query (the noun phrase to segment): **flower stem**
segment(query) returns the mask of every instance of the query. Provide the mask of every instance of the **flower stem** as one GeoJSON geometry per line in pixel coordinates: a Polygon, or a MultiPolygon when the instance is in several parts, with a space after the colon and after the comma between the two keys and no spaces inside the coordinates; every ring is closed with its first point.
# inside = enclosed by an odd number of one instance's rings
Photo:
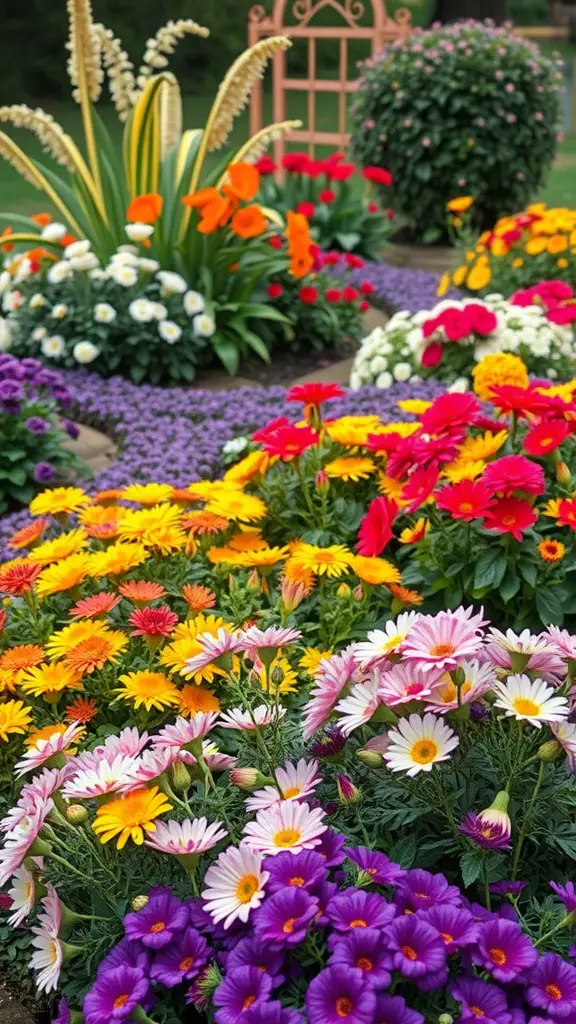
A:
{"type": "Polygon", "coordinates": [[[544,766],[544,762],[541,761],[537,778],[529,805],[526,811],[516,846],[513,862],[511,875],[512,881],[516,879],[519,863],[521,851],[534,807],[543,780],[544,766]]]}

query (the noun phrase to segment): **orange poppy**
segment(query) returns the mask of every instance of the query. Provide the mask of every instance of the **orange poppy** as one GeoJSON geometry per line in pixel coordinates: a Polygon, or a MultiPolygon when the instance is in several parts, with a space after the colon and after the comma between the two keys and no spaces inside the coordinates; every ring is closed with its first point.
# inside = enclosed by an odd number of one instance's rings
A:
{"type": "Polygon", "coordinates": [[[128,207],[127,212],[127,219],[131,221],[135,221],[140,223],[151,224],[155,223],[161,215],[164,201],[162,196],[157,193],[147,193],[134,198],[128,207]]]}
{"type": "Polygon", "coordinates": [[[227,174],[227,181],[223,188],[224,194],[236,200],[250,201],[255,197],[259,189],[260,179],[259,173],[255,167],[249,164],[240,162],[242,163],[232,164],[228,167],[227,174]]]}
{"type": "Polygon", "coordinates": [[[52,216],[48,213],[39,213],[31,216],[30,219],[34,222],[41,227],[45,227],[52,222],[52,216]]]}
{"type": "Polygon", "coordinates": [[[77,241],[77,237],[70,233],[66,233],[59,241],[62,248],[64,248],[72,244],[77,241]]]}
{"type": "Polygon", "coordinates": [[[6,228],[0,237],[0,242],[1,248],[6,252],[11,252],[14,248],[14,244],[9,243],[4,241],[4,239],[13,234],[13,229],[10,227],[6,227],[6,228]]]}
{"type": "Polygon", "coordinates": [[[267,228],[267,222],[262,212],[261,208],[256,203],[237,210],[232,219],[231,227],[234,232],[242,238],[247,239],[256,237],[262,234],[267,228]]]}
{"type": "Polygon", "coordinates": [[[186,206],[193,208],[200,208],[221,198],[216,188],[211,187],[207,187],[190,194],[182,198],[182,203],[186,206]]]}
{"type": "Polygon", "coordinates": [[[37,247],[26,252],[26,257],[32,262],[38,263],[42,260],[48,259],[54,261],[58,259],[56,255],[41,247],[37,247]]]}
{"type": "Polygon", "coordinates": [[[197,229],[200,233],[207,234],[211,234],[226,223],[234,210],[234,203],[229,199],[218,196],[218,198],[208,203],[201,208],[201,219],[197,229]]]}

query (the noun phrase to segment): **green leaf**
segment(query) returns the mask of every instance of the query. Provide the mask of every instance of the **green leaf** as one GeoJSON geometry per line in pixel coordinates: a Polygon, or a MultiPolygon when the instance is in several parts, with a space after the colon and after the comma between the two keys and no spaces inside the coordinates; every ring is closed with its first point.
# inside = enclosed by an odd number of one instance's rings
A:
{"type": "Polygon", "coordinates": [[[12,484],[18,487],[22,487],[25,485],[27,477],[26,472],[22,467],[16,467],[6,472],[7,478],[12,484]]]}
{"type": "Polygon", "coordinates": [[[550,587],[542,590],[537,590],[535,595],[537,611],[543,623],[546,625],[552,624],[561,625],[564,618],[564,610],[560,595],[557,588],[550,587]]]}
{"type": "Polygon", "coordinates": [[[516,594],[520,587],[520,580],[516,572],[514,567],[508,567],[503,580],[500,586],[499,591],[500,595],[505,602],[510,601],[516,594]]]}
{"type": "Polygon", "coordinates": [[[358,244],[361,240],[360,234],[356,232],[337,232],[335,236],[342,249],[346,251],[352,251],[358,244]]]}
{"type": "Polygon", "coordinates": [[[478,851],[473,850],[467,852],[460,857],[460,866],[462,877],[463,886],[466,888],[473,884],[480,876],[482,872],[482,865],[483,861],[482,856],[478,851]]]}
{"type": "Polygon", "coordinates": [[[429,227],[423,232],[422,237],[422,242],[426,245],[433,244],[439,240],[442,234],[439,228],[435,227],[429,227]]]}
{"type": "Polygon", "coordinates": [[[239,366],[239,354],[237,346],[231,340],[222,339],[214,343],[214,350],[223,364],[228,373],[232,376],[237,374],[239,366]]]}
{"type": "Polygon", "coordinates": [[[526,560],[520,560],[518,563],[518,569],[525,580],[531,587],[535,587],[536,583],[537,573],[536,566],[534,562],[526,560]]]}
{"type": "Polygon", "coordinates": [[[487,587],[492,588],[498,587],[502,581],[507,567],[507,562],[506,555],[502,548],[483,550],[477,560],[474,577],[474,590],[480,590],[487,587]]]}
{"type": "Polygon", "coordinates": [[[415,859],[417,851],[417,847],[416,840],[412,837],[407,836],[397,841],[388,852],[390,859],[396,863],[400,864],[404,869],[410,869],[415,859]]]}

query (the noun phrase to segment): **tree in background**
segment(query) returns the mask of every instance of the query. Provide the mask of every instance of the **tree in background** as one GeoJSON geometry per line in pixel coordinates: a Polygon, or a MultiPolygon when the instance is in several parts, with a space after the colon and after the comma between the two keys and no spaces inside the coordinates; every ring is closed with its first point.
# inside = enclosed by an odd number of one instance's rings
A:
{"type": "Polygon", "coordinates": [[[438,21],[444,23],[469,18],[480,20],[490,18],[499,24],[509,18],[507,0],[435,0],[432,11],[431,22],[438,21]]]}

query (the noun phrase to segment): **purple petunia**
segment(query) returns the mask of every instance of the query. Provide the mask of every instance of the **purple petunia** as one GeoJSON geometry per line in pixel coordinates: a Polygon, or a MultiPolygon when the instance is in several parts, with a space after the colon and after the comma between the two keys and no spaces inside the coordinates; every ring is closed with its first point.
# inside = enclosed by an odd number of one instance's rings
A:
{"type": "Polygon", "coordinates": [[[439,933],[444,942],[446,953],[451,954],[462,948],[472,945],[477,941],[480,929],[469,910],[449,904],[440,904],[432,907],[425,913],[425,918],[439,933]]]}
{"type": "Polygon", "coordinates": [[[379,930],[370,928],[362,928],[348,933],[345,937],[340,937],[334,947],[328,965],[347,972],[351,968],[356,968],[364,972],[376,989],[382,989],[387,987],[391,981],[392,957],[383,934],[379,930]]]}
{"type": "Polygon", "coordinates": [[[317,914],[318,900],[303,889],[290,887],[279,890],[265,901],[252,917],[256,935],[264,942],[292,945],[302,942],[306,937],[309,926],[317,914]]]}
{"type": "Polygon", "coordinates": [[[155,956],[150,969],[150,976],[152,980],[161,982],[164,986],[171,988],[185,980],[191,980],[195,978],[210,959],[211,951],[205,939],[194,929],[189,927],[177,935],[172,942],[155,956]]]}
{"type": "Polygon", "coordinates": [[[47,433],[50,429],[50,425],[44,418],[37,416],[31,416],[25,422],[25,427],[32,433],[36,435],[41,435],[47,433]]]}
{"type": "Polygon", "coordinates": [[[496,895],[510,896],[515,897],[519,896],[528,883],[523,881],[504,880],[499,882],[489,884],[489,892],[496,895]]]}
{"type": "Polygon", "coordinates": [[[321,855],[324,859],[325,867],[336,867],[343,863],[345,856],[343,848],[345,844],[346,840],[344,836],[336,833],[328,828],[322,835],[320,844],[315,847],[315,852],[321,855]]]}
{"type": "Polygon", "coordinates": [[[141,969],[125,966],[121,966],[105,973],[99,977],[92,988],[84,998],[83,1009],[85,1024],[109,1024],[114,1021],[130,1018],[134,1010],[148,995],[150,983],[141,969]]]}
{"type": "Polygon", "coordinates": [[[418,1012],[408,1007],[402,996],[394,996],[378,992],[377,997],[374,1024],[424,1024],[425,1018],[418,1012]]]}
{"type": "Polygon", "coordinates": [[[150,898],[146,907],[139,911],[128,914],[124,919],[124,925],[126,938],[140,940],[147,948],[158,949],[170,943],[176,934],[185,928],[189,920],[189,913],[188,906],[172,895],[171,890],[160,887],[154,887],[150,892],[150,898]]]}
{"type": "Polygon", "coordinates": [[[464,976],[457,979],[451,986],[451,992],[455,1000],[461,1004],[461,1020],[473,1020],[481,1024],[510,1024],[511,1018],[505,995],[499,987],[478,978],[464,976]]]}
{"type": "Polygon", "coordinates": [[[33,475],[36,482],[41,483],[46,483],[53,479],[55,475],[55,471],[52,465],[47,462],[38,462],[34,468],[33,475]]]}
{"type": "Polygon", "coordinates": [[[519,925],[515,922],[500,918],[482,923],[477,946],[472,954],[473,961],[492,973],[497,980],[503,982],[510,982],[526,969],[533,967],[538,958],[538,954],[531,941],[522,931],[519,925]]]}
{"type": "Polygon", "coordinates": [[[318,900],[318,911],[316,921],[317,925],[325,926],[330,922],[326,914],[326,910],[330,902],[338,894],[338,887],[336,883],[327,881],[320,884],[315,890],[314,894],[318,900]]]}
{"type": "Polygon", "coordinates": [[[229,972],[214,992],[213,1001],[217,1009],[214,1015],[216,1024],[236,1024],[240,1016],[252,1006],[266,1001],[272,989],[272,982],[269,976],[255,967],[241,967],[229,972]]]}
{"type": "Polygon", "coordinates": [[[263,865],[263,870],[268,871],[269,877],[267,884],[267,891],[274,893],[287,887],[303,888],[309,891],[326,879],[326,860],[314,850],[304,850],[295,855],[288,850],[275,857],[266,858],[263,865]]]}
{"type": "Polygon", "coordinates": [[[305,1024],[303,1016],[297,1011],[292,1009],[284,1008],[279,1001],[267,1001],[269,1002],[258,1003],[243,1013],[241,1019],[243,1024],[305,1024]]]}
{"type": "Polygon", "coordinates": [[[363,972],[357,969],[342,970],[335,967],[328,967],[320,972],[310,983],[306,995],[306,1007],[310,1024],[342,1024],[342,1020],[346,1020],[347,1024],[373,1024],[376,1001],[375,991],[363,972]]]}
{"type": "Polygon", "coordinates": [[[361,871],[369,875],[374,882],[380,885],[389,885],[394,886],[406,875],[406,871],[388,858],[385,854],[362,847],[345,848],[345,852],[349,859],[353,861],[361,871]]]}
{"type": "Polygon", "coordinates": [[[284,950],[278,948],[263,941],[258,936],[242,938],[227,955],[225,964],[227,972],[240,967],[248,966],[256,968],[270,977],[274,987],[282,983],[285,977],[282,971],[284,965],[285,955],[284,950]]]}
{"type": "Polygon", "coordinates": [[[150,953],[138,942],[124,938],[114,947],[110,951],[106,957],[99,963],[97,971],[97,977],[99,977],[104,973],[118,967],[125,966],[137,968],[147,973],[150,961],[150,953]]]}
{"type": "Polygon", "coordinates": [[[59,1001],[58,1008],[58,1016],[52,1020],[52,1024],[70,1024],[71,1018],[69,1005],[66,996],[59,1001]]]}
{"type": "Polygon", "coordinates": [[[394,900],[401,911],[425,909],[437,904],[450,904],[461,905],[462,899],[459,888],[449,885],[446,878],[441,873],[435,874],[422,869],[413,869],[406,872],[398,886],[394,900]]]}
{"type": "Polygon", "coordinates": [[[358,928],[381,928],[389,924],[395,916],[396,908],[380,895],[353,888],[348,888],[337,895],[331,900],[326,909],[326,915],[332,925],[337,931],[346,932],[358,928]]]}
{"type": "Polygon", "coordinates": [[[574,883],[569,881],[564,885],[554,882],[550,882],[550,886],[560,900],[564,903],[567,913],[570,913],[576,910],[576,888],[574,883]]]}
{"type": "Polygon", "coordinates": [[[429,974],[434,974],[444,968],[446,960],[444,941],[437,929],[413,913],[396,918],[391,924],[386,936],[389,946],[394,952],[393,962],[395,967],[406,977],[416,978],[429,974]]]}
{"type": "Polygon", "coordinates": [[[530,983],[525,990],[525,998],[533,1006],[544,1009],[549,1016],[560,1019],[576,1014],[576,967],[568,963],[555,953],[549,951],[540,958],[535,968],[530,974],[530,983]]]}

